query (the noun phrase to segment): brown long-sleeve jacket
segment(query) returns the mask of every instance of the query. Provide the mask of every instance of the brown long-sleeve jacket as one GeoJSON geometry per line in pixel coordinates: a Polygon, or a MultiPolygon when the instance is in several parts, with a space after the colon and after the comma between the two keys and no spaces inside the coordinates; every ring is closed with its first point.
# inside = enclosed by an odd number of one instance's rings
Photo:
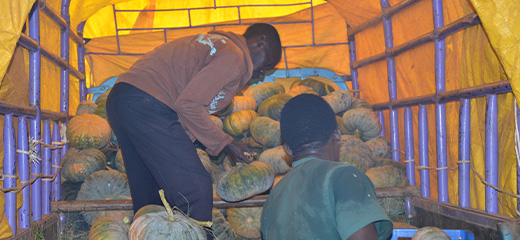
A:
{"type": "Polygon", "coordinates": [[[193,140],[197,139],[205,145],[209,154],[216,155],[228,144],[232,141],[232,137],[225,133],[212,122],[209,115],[222,109],[231,102],[234,95],[243,88],[252,76],[253,65],[244,37],[230,32],[213,31],[206,34],[202,34],[180,38],[171,42],[162,45],[147,54],[133,64],[129,71],[119,75],[117,82],[126,82],[150,94],[176,111],[183,126],[193,140]]]}

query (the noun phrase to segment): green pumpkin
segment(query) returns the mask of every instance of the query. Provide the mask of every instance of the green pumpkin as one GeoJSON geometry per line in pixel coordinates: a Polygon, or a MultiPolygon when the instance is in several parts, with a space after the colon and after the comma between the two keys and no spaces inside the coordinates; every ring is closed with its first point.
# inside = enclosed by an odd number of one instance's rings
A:
{"type": "Polygon", "coordinates": [[[405,209],[405,202],[404,198],[378,198],[378,202],[390,219],[392,221],[398,221],[405,220],[406,216],[405,209]]]}
{"type": "Polygon", "coordinates": [[[228,221],[235,232],[238,236],[248,239],[261,239],[261,219],[262,207],[243,207],[241,208],[229,208],[227,211],[227,217],[228,221]]]}
{"type": "Polygon", "coordinates": [[[117,152],[115,159],[115,164],[118,171],[122,173],[126,173],[126,169],[124,164],[124,160],[123,159],[121,150],[119,149],[117,152]]]}
{"type": "Polygon", "coordinates": [[[367,172],[366,170],[366,175],[370,178],[376,188],[395,187],[409,186],[410,184],[408,179],[405,174],[401,171],[403,170],[391,165],[385,165],[383,166],[370,168],[367,172]]]}
{"type": "Polygon", "coordinates": [[[93,223],[90,229],[88,239],[91,240],[107,240],[111,239],[128,240],[128,228],[127,223],[125,223],[124,215],[120,214],[115,214],[111,216],[104,216],[96,219],[93,223]]]}
{"type": "Polygon", "coordinates": [[[268,117],[263,117],[261,116],[256,118],[251,122],[250,127],[250,132],[254,140],[260,144],[265,147],[270,148],[281,145],[282,141],[280,129],[280,125],[279,121],[274,120],[268,117]]]}
{"type": "Polygon", "coordinates": [[[247,164],[239,163],[231,169],[223,174],[220,178],[217,185],[217,193],[224,200],[230,202],[234,202],[243,200],[264,192],[270,188],[274,179],[274,171],[270,166],[265,163],[257,161],[247,164]]]}
{"type": "Polygon", "coordinates": [[[67,125],[66,132],[67,139],[71,147],[79,149],[95,148],[100,149],[107,145],[110,139],[112,132],[110,126],[106,120],[97,115],[85,113],[74,117],[70,119],[67,125]]]}
{"type": "Polygon", "coordinates": [[[117,148],[113,147],[113,145],[109,143],[104,147],[101,149],[100,150],[106,157],[106,165],[111,168],[113,169],[117,169],[117,167],[115,161],[115,160],[118,150],[117,148]]]}
{"type": "Polygon", "coordinates": [[[340,145],[343,147],[355,146],[359,145],[363,143],[360,139],[352,135],[344,134],[341,137],[341,141],[340,145]]]}
{"type": "Polygon", "coordinates": [[[74,183],[74,182],[65,181],[61,183],[60,194],[60,200],[63,201],[75,201],[82,184],[82,182],[78,182],[74,183]]]}
{"type": "Polygon", "coordinates": [[[253,137],[249,136],[241,139],[240,142],[241,142],[247,145],[247,146],[251,148],[249,149],[253,148],[252,151],[255,148],[262,148],[263,146],[259,143],[255,141],[253,137]]]}
{"type": "Polygon", "coordinates": [[[99,102],[95,110],[94,114],[95,114],[103,118],[108,121],[108,119],[106,109],[106,99],[100,101],[99,102]]]}
{"type": "Polygon", "coordinates": [[[232,113],[243,110],[251,110],[255,111],[257,108],[256,100],[251,97],[247,96],[234,96],[232,102],[222,110],[215,114],[221,117],[225,117],[232,113]]]}
{"type": "Polygon", "coordinates": [[[340,130],[341,134],[346,134],[347,131],[346,130],[343,125],[343,118],[340,116],[336,116],[337,128],[340,130]]]}
{"type": "MultiPolygon", "coordinates": [[[[383,162],[381,159],[376,161],[377,163],[374,165],[385,164],[389,164],[384,166],[370,168],[366,173],[366,174],[371,180],[376,188],[391,187],[396,187],[409,186],[409,181],[406,175],[404,166],[403,164],[401,169],[397,164],[401,164],[389,159],[383,162]],[[390,163],[394,162],[395,164],[390,163]]],[[[409,218],[406,216],[405,209],[405,203],[404,198],[379,198],[378,200],[381,206],[392,221],[409,222],[409,218]]]]}
{"type": "Polygon", "coordinates": [[[416,233],[413,235],[412,240],[451,240],[451,237],[445,232],[441,229],[436,227],[430,226],[426,226],[428,227],[423,227],[418,229],[416,233]]]}
{"type": "Polygon", "coordinates": [[[80,102],[76,110],[76,115],[80,115],[85,113],[94,114],[97,107],[97,104],[89,100],[84,101],[80,102]]]}
{"type": "Polygon", "coordinates": [[[164,205],[164,210],[160,211],[156,208],[135,218],[130,227],[129,232],[129,236],[130,240],[145,240],[168,239],[182,240],[186,239],[195,240],[206,240],[206,232],[200,224],[207,226],[211,226],[211,222],[199,222],[186,216],[182,213],[176,210],[173,210],[165,199],[164,193],[161,189],[159,193],[164,205]]]}
{"type": "Polygon", "coordinates": [[[317,93],[321,96],[324,96],[329,94],[337,89],[337,85],[329,79],[321,77],[311,76],[303,80],[299,81],[294,81],[291,85],[291,89],[297,86],[306,86],[310,87],[317,93]]]}
{"type": "Polygon", "coordinates": [[[223,121],[218,117],[213,115],[209,115],[211,120],[221,129],[223,129],[223,121]]]}
{"type": "Polygon", "coordinates": [[[367,141],[371,139],[379,137],[381,134],[382,127],[376,113],[368,109],[364,108],[357,108],[347,111],[343,116],[343,125],[348,134],[354,135],[359,138],[363,141],[367,141]]]}
{"type": "Polygon", "coordinates": [[[267,164],[274,170],[275,174],[276,175],[280,175],[284,174],[288,172],[292,169],[291,167],[293,159],[286,153],[283,146],[279,146],[277,147],[271,148],[266,150],[261,153],[258,159],[258,161],[263,162],[267,164]]]}
{"type": "MultiPolygon", "coordinates": [[[[99,211],[95,213],[93,218],[92,223],[96,221],[99,218],[107,216],[111,217],[115,217],[122,216],[127,218],[129,222],[131,222],[133,218],[134,212],[133,214],[133,210],[119,210],[115,211],[109,210],[111,211],[99,211]]],[[[119,196],[113,195],[108,197],[104,200],[131,200],[131,196],[119,196]]]]}
{"type": "Polygon", "coordinates": [[[369,148],[365,144],[361,143],[361,144],[354,146],[340,146],[340,157],[339,161],[345,163],[353,165],[360,169],[361,171],[365,172],[375,164],[372,158],[372,155],[369,148]]]}
{"type": "Polygon", "coordinates": [[[370,110],[373,111],[372,105],[366,101],[367,100],[357,98],[353,98],[352,104],[351,104],[347,110],[347,111],[351,109],[361,108],[365,108],[370,110]]]}
{"type": "Polygon", "coordinates": [[[140,208],[135,214],[133,218],[135,220],[141,216],[150,213],[161,212],[166,211],[164,206],[152,204],[150,204],[140,208]]]}
{"type": "Polygon", "coordinates": [[[268,98],[277,94],[284,93],[285,93],[285,88],[282,84],[275,82],[265,82],[259,84],[255,86],[249,86],[244,92],[244,96],[252,97],[255,101],[257,106],[260,106],[261,103],[268,98]]]}
{"type": "Polygon", "coordinates": [[[107,98],[109,94],[112,89],[113,88],[109,88],[108,90],[102,93],[96,98],[95,103],[98,104],[102,101],[106,101],[106,97],[107,98]]]}
{"type": "MultiPolygon", "coordinates": [[[[97,200],[118,199],[122,199],[126,197],[130,198],[130,190],[128,185],[128,181],[126,175],[114,170],[101,170],[96,172],[95,172],[86,178],[81,187],[76,200],[97,200]]],[[[91,225],[97,212],[95,211],[86,211],[81,213],[82,214],[87,223],[91,225]]]]}
{"type": "Polygon", "coordinates": [[[230,224],[223,215],[220,210],[214,209],[213,208],[212,215],[212,221],[213,223],[212,228],[214,236],[219,240],[235,240],[235,233],[232,228],[230,224]]]}
{"type": "Polygon", "coordinates": [[[115,133],[111,127],[111,131],[112,133],[110,139],[110,143],[115,146],[116,145],[118,145],[118,141],[116,136],[115,133]]]}
{"type": "Polygon", "coordinates": [[[163,239],[182,240],[186,239],[195,240],[206,240],[206,234],[204,229],[191,220],[186,217],[180,212],[173,210],[175,218],[174,221],[170,221],[168,213],[165,211],[148,213],[141,216],[132,222],[129,232],[129,236],[130,240],[152,240],[163,239]]]}
{"type": "Polygon", "coordinates": [[[210,160],[209,154],[203,150],[198,148],[196,149],[197,153],[201,161],[204,166],[205,170],[209,173],[211,177],[213,182],[215,182],[218,176],[219,176],[220,168],[214,163],[210,160]]]}
{"type": "Polygon", "coordinates": [[[311,88],[310,87],[301,85],[302,86],[296,86],[290,89],[287,93],[293,97],[294,97],[301,94],[307,94],[320,95],[317,93],[311,88]]]}
{"type": "Polygon", "coordinates": [[[352,103],[353,98],[349,91],[343,90],[338,90],[328,94],[330,95],[323,96],[323,99],[327,101],[333,110],[336,114],[344,111],[349,108],[352,103]]]}
{"type": "Polygon", "coordinates": [[[381,137],[377,138],[371,139],[365,142],[370,148],[372,152],[374,158],[387,158],[391,157],[391,153],[390,148],[391,150],[390,142],[383,138],[384,137],[381,137]]]}
{"type": "Polygon", "coordinates": [[[406,176],[406,165],[403,163],[397,162],[392,159],[388,158],[374,158],[374,166],[372,167],[379,167],[389,165],[394,167],[398,169],[398,173],[401,175],[406,176]]]}
{"type": "Polygon", "coordinates": [[[90,175],[95,172],[103,169],[106,167],[107,161],[106,156],[100,150],[93,148],[81,150],[80,151],[74,150],[69,150],[64,156],[62,160],[63,161],[62,170],[62,175],[64,179],[70,182],[82,182],[90,175]]]}
{"type": "Polygon", "coordinates": [[[258,117],[258,113],[252,110],[242,110],[231,114],[225,118],[224,123],[224,129],[223,127],[224,132],[236,137],[238,136],[242,136],[249,130],[249,126],[252,121],[256,118],[258,117]]]}
{"type": "Polygon", "coordinates": [[[265,116],[277,121],[279,121],[281,116],[281,111],[287,101],[288,101],[292,98],[291,94],[284,93],[280,94],[274,95],[268,98],[259,105],[258,110],[258,114],[261,116],[265,116]]]}

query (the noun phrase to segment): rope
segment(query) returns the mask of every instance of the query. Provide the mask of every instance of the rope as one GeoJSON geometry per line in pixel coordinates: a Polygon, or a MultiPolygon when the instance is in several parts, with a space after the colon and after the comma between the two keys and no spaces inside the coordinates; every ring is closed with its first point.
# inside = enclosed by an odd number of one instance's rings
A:
{"type": "MultiPolygon", "coordinates": [[[[497,191],[508,195],[515,198],[520,198],[520,195],[514,194],[499,188],[486,181],[476,170],[470,160],[460,160],[456,163],[461,164],[469,163],[472,171],[474,172],[483,184],[492,188],[497,191]]],[[[440,170],[455,170],[459,168],[457,167],[450,168],[448,167],[440,167],[440,168],[425,166],[417,166],[418,171],[419,170],[425,169],[440,170]]],[[[518,209],[516,209],[518,215],[519,214],[520,216],[520,213],[518,209]]]]}
{"type": "Polygon", "coordinates": [[[437,170],[435,171],[444,170],[455,170],[459,168],[457,167],[450,168],[446,166],[447,167],[437,167],[421,166],[417,166],[417,169],[420,170],[426,170],[424,169],[433,170],[437,170]]]}
{"type": "MultiPolygon", "coordinates": [[[[56,168],[57,166],[56,172],[52,175],[43,175],[43,173],[36,174],[32,173],[30,175],[35,177],[27,181],[21,181],[22,185],[21,187],[17,188],[18,187],[10,188],[4,188],[0,187],[0,191],[4,192],[5,193],[9,192],[13,192],[17,193],[23,189],[28,185],[34,183],[38,178],[42,178],[42,181],[48,181],[50,182],[55,180],[61,169],[63,164],[63,160],[59,166],[55,165],[51,165],[51,166],[56,168]]],[[[2,179],[6,176],[13,176],[11,175],[5,175],[1,174],[0,177],[2,179]]],[[[13,177],[17,178],[17,175],[13,177]]]]}
{"type": "Polygon", "coordinates": [[[506,194],[515,198],[520,198],[520,195],[514,194],[506,191],[494,186],[490,183],[485,180],[476,170],[473,166],[474,165],[470,165],[470,166],[472,170],[478,177],[481,181],[481,182],[490,187],[494,189],[499,192],[506,194]]]}
{"type": "MultiPolygon", "coordinates": [[[[17,148],[16,152],[28,155],[32,163],[39,163],[41,160],[35,147],[39,144],[44,147],[49,148],[52,150],[56,149],[63,148],[63,145],[67,144],[66,133],[66,125],[60,122],[60,136],[63,140],[60,142],[52,142],[53,145],[44,144],[42,139],[36,140],[31,137],[29,140],[30,144],[29,147],[29,151],[18,149],[17,148]],[[53,146],[57,144],[59,146],[53,146]]],[[[57,168],[54,175],[43,175],[43,173],[36,174],[32,173],[30,175],[34,177],[27,181],[19,181],[22,185],[21,187],[5,188],[0,187],[0,191],[5,193],[12,192],[17,193],[24,189],[28,185],[34,183],[37,179],[42,178],[42,181],[51,182],[55,180],[61,169],[64,161],[61,161],[60,166],[52,164],[50,167],[57,168]]],[[[14,178],[18,178],[18,176],[0,173],[0,180],[3,180],[7,177],[14,178]]]]}
{"type": "Polygon", "coordinates": [[[30,144],[29,147],[29,151],[22,150],[17,148],[16,152],[28,155],[32,163],[39,163],[42,159],[38,156],[38,152],[35,147],[41,144],[41,146],[52,150],[64,148],[62,147],[69,142],[67,141],[66,136],[66,127],[67,126],[62,123],[60,123],[60,136],[63,140],[60,142],[52,142],[53,145],[45,144],[42,139],[38,140],[36,140],[31,137],[29,139],[30,144]]]}
{"type": "MultiPolygon", "coordinates": [[[[428,169],[429,170],[437,170],[435,171],[444,170],[456,170],[458,169],[458,165],[457,167],[453,167],[451,168],[447,166],[445,167],[439,167],[421,166],[417,166],[417,169],[420,170],[428,169]]],[[[467,160],[460,160],[456,162],[460,164],[463,163],[471,163],[471,161],[467,160]]]]}

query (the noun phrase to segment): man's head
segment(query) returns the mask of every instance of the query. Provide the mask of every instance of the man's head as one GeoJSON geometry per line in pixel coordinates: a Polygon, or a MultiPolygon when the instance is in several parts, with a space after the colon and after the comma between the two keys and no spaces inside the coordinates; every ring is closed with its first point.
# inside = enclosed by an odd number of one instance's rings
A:
{"type": "Polygon", "coordinates": [[[261,23],[257,23],[250,26],[243,35],[246,39],[252,61],[254,68],[252,78],[256,78],[273,68],[281,60],[281,43],[279,35],[276,29],[272,25],[261,23]]]}
{"type": "Polygon", "coordinates": [[[339,155],[339,144],[341,136],[337,128],[335,113],[330,106],[322,97],[311,94],[301,94],[289,100],[282,109],[280,122],[281,134],[284,141],[286,151],[294,157],[304,157],[310,154],[326,155],[334,161],[339,155]]]}

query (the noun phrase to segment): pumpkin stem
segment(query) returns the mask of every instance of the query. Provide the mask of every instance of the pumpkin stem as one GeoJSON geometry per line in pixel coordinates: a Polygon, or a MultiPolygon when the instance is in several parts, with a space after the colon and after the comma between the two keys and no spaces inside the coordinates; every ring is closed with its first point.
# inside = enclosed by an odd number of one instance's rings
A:
{"type": "Polygon", "coordinates": [[[207,227],[209,228],[211,227],[213,223],[210,221],[199,221],[194,219],[190,217],[187,218],[192,221],[201,226],[207,227]]]}
{"type": "Polygon", "coordinates": [[[167,201],[164,194],[164,190],[160,188],[159,193],[161,200],[162,201],[165,208],[168,213],[169,217],[169,221],[173,222],[175,219],[173,211],[170,205],[167,201]]]}
{"type": "Polygon", "coordinates": [[[130,222],[129,218],[125,216],[123,219],[123,222],[127,228],[130,228],[130,222]]]}
{"type": "MultiPolygon", "coordinates": [[[[167,201],[164,194],[164,190],[160,188],[159,193],[160,197],[162,202],[165,207],[167,212],[168,212],[169,218],[168,220],[172,222],[175,220],[173,209],[167,201]]],[[[192,221],[201,226],[204,226],[209,228],[212,226],[212,222],[210,221],[199,221],[187,216],[184,214],[188,219],[192,221]]]]}
{"type": "Polygon", "coordinates": [[[354,136],[359,139],[360,139],[360,135],[361,133],[359,129],[356,129],[354,132],[354,136]]]}

